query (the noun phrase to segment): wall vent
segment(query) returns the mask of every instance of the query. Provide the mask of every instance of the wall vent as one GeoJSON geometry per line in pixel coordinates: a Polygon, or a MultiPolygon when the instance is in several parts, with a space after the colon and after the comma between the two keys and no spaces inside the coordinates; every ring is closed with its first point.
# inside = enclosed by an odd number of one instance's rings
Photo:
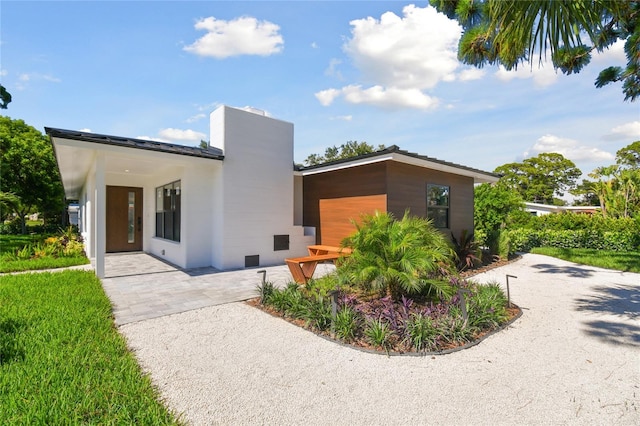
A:
{"type": "Polygon", "coordinates": [[[289,243],[290,245],[289,235],[274,235],[274,251],[289,250],[289,243]]]}
{"type": "Polygon", "coordinates": [[[259,255],[248,255],[250,256],[245,256],[245,267],[255,267],[259,266],[259,255]]]}

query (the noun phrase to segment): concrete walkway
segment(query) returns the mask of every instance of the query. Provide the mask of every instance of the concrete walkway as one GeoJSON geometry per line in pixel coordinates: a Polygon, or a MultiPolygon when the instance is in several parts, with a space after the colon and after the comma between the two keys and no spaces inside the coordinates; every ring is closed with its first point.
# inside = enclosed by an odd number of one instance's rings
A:
{"type": "MultiPolygon", "coordinates": [[[[266,270],[266,280],[282,287],[293,279],[286,265],[221,272],[213,268],[203,268],[183,270],[144,253],[110,254],[105,257],[106,276],[103,280],[103,286],[114,307],[115,323],[119,325],[155,318],[210,306],[246,300],[256,296],[256,287],[262,280],[261,270],[266,270]]],[[[316,276],[323,275],[334,269],[333,265],[320,264],[316,271],[316,276]]]]}

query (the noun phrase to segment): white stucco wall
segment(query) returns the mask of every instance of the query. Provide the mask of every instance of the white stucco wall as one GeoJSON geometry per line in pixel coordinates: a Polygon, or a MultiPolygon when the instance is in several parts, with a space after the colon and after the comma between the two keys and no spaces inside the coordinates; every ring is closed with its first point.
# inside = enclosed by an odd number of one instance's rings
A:
{"type": "Polygon", "coordinates": [[[214,111],[210,116],[211,136],[211,145],[222,149],[224,153],[223,167],[218,179],[220,199],[214,205],[212,220],[214,224],[215,247],[212,260],[214,266],[223,270],[245,267],[245,256],[259,255],[260,266],[282,263],[284,258],[306,254],[306,246],[313,243],[313,238],[305,235],[302,227],[294,226],[293,131],[293,124],[254,113],[224,106],[214,111]],[[290,235],[290,250],[274,251],[274,235],[290,235]]]}

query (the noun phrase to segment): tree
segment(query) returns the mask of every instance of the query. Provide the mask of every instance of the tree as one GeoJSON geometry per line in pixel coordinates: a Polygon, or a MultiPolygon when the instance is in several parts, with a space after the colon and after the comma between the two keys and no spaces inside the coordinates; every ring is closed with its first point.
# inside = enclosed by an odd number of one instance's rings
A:
{"type": "Polygon", "coordinates": [[[487,237],[485,241],[492,255],[498,253],[498,247],[501,231],[513,223],[521,223],[530,217],[524,210],[524,202],[519,193],[508,189],[506,187],[498,185],[492,185],[487,183],[479,185],[474,188],[474,230],[477,234],[483,234],[487,237]]]}
{"type": "Polygon", "coordinates": [[[633,169],[640,169],[640,141],[635,141],[629,145],[617,151],[616,156],[616,163],[621,166],[633,169]]]}
{"type": "Polygon", "coordinates": [[[6,89],[3,85],[0,85],[0,109],[7,109],[8,105],[12,100],[12,96],[11,95],[6,89]]]}
{"type": "Polygon", "coordinates": [[[204,149],[208,149],[209,147],[209,142],[205,140],[201,140],[198,146],[199,148],[204,149]]]}
{"type": "Polygon", "coordinates": [[[13,120],[8,117],[0,116],[0,189],[4,193],[3,200],[10,199],[9,203],[5,202],[5,206],[10,207],[20,219],[23,233],[26,233],[25,215],[35,211],[43,213],[45,219],[52,214],[58,214],[64,208],[64,194],[52,146],[47,137],[21,120],[13,120]],[[13,195],[7,198],[6,193],[13,195]]]}
{"type": "Polygon", "coordinates": [[[518,192],[525,201],[548,204],[554,204],[561,200],[554,199],[555,194],[559,197],[563,196],[566,191],[572,189],[582,173],[571,160],[558,153],[542,153],[537,156],[525,160],[521,163],[510,163],[497,167],[494,172],[502,175],[499,182],[502,187],[518,192]]]}
{"type": "Polygon", "coordinates": [[[616,158],[616,164],[597,168],[588,176],[594,180],[584,180],[581,188],[585,191],[590,191],[598,197],[602,215],[606,217],[631,217],[640,214],[640,141],[636,141],[617,151],[616,158]]]}
{"type": "Polygon", "coordinates": [[[480,67],[487,65],[502,64],[507,70],[516,69],[519,65],[527,63],[533,66],[536,56],[539,64],[546,60],[548,51],[553,66],[566,74],[579,73],[590,61],[593,50],[601,52],[620,39],[625,41],[626,67],[613,66],[601,71],[595,82],[598,88],[613,82],[621,82],[625,100],[635,101],[640,94],[640,1],[592,0],[577,0],[565,1],[541,0],[429,0],[432,5],[452,19],[457,19],[464,31],[459,43],[458,56],[464,63],[480,67]],[[583,38],[589,41],[590,45],[583,42],[583,38]]]}
{"type": "MultiPolygon", "coordinates": [[[[324,156],[317,154],[310,154],[304,161],[307,166],[310,166],[320,164],[327,162],[350,158],[374,152],[376,149],[371,145],[365,142],[349,141],[344,144],[340,145],[340,147],[333,146],[326,148],[324,156]]],[[[381,150],[386,147],[383,145],[379,145],[377,149],[381,150]]]]}

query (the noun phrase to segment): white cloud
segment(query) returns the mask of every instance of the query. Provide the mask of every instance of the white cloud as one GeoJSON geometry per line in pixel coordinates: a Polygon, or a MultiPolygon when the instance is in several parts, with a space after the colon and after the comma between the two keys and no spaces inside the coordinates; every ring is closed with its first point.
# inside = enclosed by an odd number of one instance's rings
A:
{"type": "Polygon", "coordinates": [[[198,121],[206,117],[206,114],[202,113],[199,113],[190,117],[185,120],[188,123],[193,123],[198,121]]]}
{"type": "Polygon", "coordinates": [[[383,107],[428,109],[437,106],[437,100],[425,94],[425,90],[434,88],[439,82],[455,80],[455,71],[460,65],[457,59],[457,45],[462,31],[459,25],[431,7],[420,8],[413,5],[404,6],[402,18],[391,12],[383,13],[379,20],[371,17],[351,21],[352,30],[351,35],[343,47],[370,87],[364,89],[361,84],[352,84],[340,89],[328,89],[315,93],[316,97],[322,105],[328,106],[339,96],[343,96],[346,102],[368,104],[383,107]]]}
{"type": "Polygon", "coordinates": [[[600,63],[619,63],[626,64],[627,60],[626,55],[624,51],[625,40],[618,40],[607,49],[600,53],[596,52],[592,55],[592,61],[600,63]]]}
{"type": "Polygon", "coordinates": [[[403,8],[403,18],[399,17],[391,12],[384,13],[379,20],[370,17],[349,22],[352,26],[352,38],[348,40],[344,47],[362,73],[377,84],[401,88],[432,88],[445,78],[451,75],[459,65],[457,58],[457,45],[462,31],[459,25],[431,7],[420,8],[413,5],[409,5],[403,8]]]}
{"type": "Polygon", "coordinates": [[[603,136],[603,139],[608,140],[640,139],[640,121],[635,121],[627,123],[615,127],[611,129],[610,133],[603,136]]]}
{"type": "Polygon", "coordinates": [[[171,141],[157,137],[152,137],[144,135],[143,135],[141,136],[137,136],[135,139],[145,140],[159,142],[169,143],[171,141]]]}
{"type": "Polygon", "coordinates": [[[222,59],[233,56],[246,55],[254,55],[267,56],[282,51],[284,42],[282,37],[279,33],[280,27],[268,21],[259,21],[253,17],[245,16],[228,21],[216,19],[212,16],[197,21],[194,27],[198,30],[206,30],[206,34],[192,44],[184,47],[185,51],[202,56],[207,56],[222,59]]]}
{"type": "Polygon", "coordinates": [[[469,68],[462,71],[458,74],[458,79],[461,81],[469,81],[481,79],[485,74],[485,71],[481,69],[475,68],[469,68]]]}
{"type": "Polygon", "coordinates": [[[559,137],[551,134],[541,136],[530,149],[524,153],[524,157],[534,156],[543,153],[558,153],[573,161],[593,161],[610,160],[614,158],[614,155],[610,153],[597,148],[580,145],[578,141],[572,139],[559,137]]]}
{"type": "Polygon", "coordinates": [[[3,77],[8,75],[8,71],[5,69],[1,69],[0,72],[0,76],[4,76],[3,77]]]}
{"type": "Polygon", "coordinates": [[[341,90],[333,88],[329,89],[323,90],[314,94],[315,96],[321,104],[321,105],[326,106],[330,105],[341,93],[341,90]]]}
{"type": "Polygon", "coordinates": [[[341,73],[337,68],[342,62],[342,61],[336,58],[332,58],[330,61],[329,66],[325,71],[325,75],[329,76],[333,76],[341,80],[343,79],[343,77],[341,73]]]}
{"type": "Polygon", "coordinates": [[[555,83],[558,78],[558,74],[550,63],[546,67],[534,65],[532,69],[528,64],[522,64],[515,70],[507,71],[504,66],[500,65],[498,70],[495,74],[496,77],[502,81],[509,81],[516,78],[523,79],[533,78],[535,85],[539,87],[546,87],[555,83]]]}
{"type": "Polygon", "coordinates": [[[427,95],[418,89],[413,88],[403,89],[393,87],[387,88],[378,85],[365,89],[355,85],[350,85],[342,89],[342,93],[346,101],[353,104],[369,104],[381,107],[399,108],[406,107],[420,109],[427,109],[437,107],[438,100],[427,95]]]}
{"type": "Polygon", "coordinates": [[[201,140],[206,140],[207,136],[203,133],[194,131],[189,129],[185,130],[178,129],[172,128],[167,128],[159,131],[159,136],[164,139],[172,140],[187,141],[193,141],[198,142],[201,140]]]}
{"type": "Polygon", "coordinates": [[[352,121],[352,115],[341,115],[343,116],[339,116],[331,117],[330,120],[350,121],[352,121]]]}
{"type": "Polygon", "coordinates": [[[92,133],[92,130],[88,128],[83,128],[78,130],[81,132],[88,133],[92,133]]]}
{"type": "Polygon", "coordinates": [[[318,47],[317,43],[316,42],[312,42],[310,46],[314,49],[317,49],[318,47]]]}

